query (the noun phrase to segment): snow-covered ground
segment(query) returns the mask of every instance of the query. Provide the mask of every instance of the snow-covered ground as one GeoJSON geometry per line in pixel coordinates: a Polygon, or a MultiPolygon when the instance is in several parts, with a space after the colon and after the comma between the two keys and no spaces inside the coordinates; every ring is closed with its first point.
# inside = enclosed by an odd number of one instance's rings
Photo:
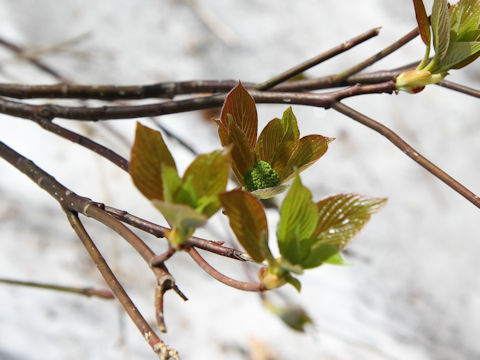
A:
{"type": "MultiPolygon", "coordinates": [[[[162,337],[180,352],[183,359],[245,359],[253,339],[274,350],[279,359],[415,359],[480,359],[480,307],[479,210],[413,162],[384,138],[336,112],[294,106],[302,134],[315,133],[337,138],[325,156],[302,176],[317,199],[338,192],[350,191],[390,198],[386,207],[375,217],[351,247],[350,267],[325,267],[307,272],[302,278],[303,290],[299,296],[292,288],[283,290],[292,301],[304,305],[317,324],[306,336],[292,332],[262,308],[258,296],[228,288],[205,275],[186,255],[180,254],[169,261],[170,270],[190,300],[184,303],[172,293],[167,294],[166,314],[169,333],[162,337]]],[[[188,79],[238,79],[258,82],[372,27],[383,26],[379,37],[309,72],[312,77],[339,72],[393,42],[415,26],[412,2],[395,0],[321,1],[199,0],[233,35],[225,41],[208,28],[188,1],[161,0],[74,0],[66,1],[0,0],[0,35],[34,50],[47,50],[40,58],[79,83],[135,84],[188,79]],[[84,34],[77,43],[51,47],[84,34]]],[[[58,359],[153,359],[150,348],[114,302],[4,285],[0,287],[0,360],[58,359]]],[[[30,180],[0,160],[0,277],[104,288],[102,280],[56,203],[30,180]]],[[[419,151],[476,193],[480,193],[480,129],[477,100],[433,85],[418,95],[373,95],[350,99],[345,102],[395,130],[419,151]]],[[[132,185],[128,175],[82,148],[47,133],[29,121],[3,116],[0,140],[24,154],[77,193],[161,223],[161,217],[132,185]]],[[[154,323],[153,304],[153,280],[148,269],[128,245],[97,223],[85,223],[121,281],[150,322],[154,323]]],[[[213,127],[196,112],[162,117],[162,123],[204,153],[220,146],[213,127]]],[[[0,53],[0,82],[53,83],[53,79],[2,49],[0,53]]],[[[128,157],[129,147],[100,125],[63,121],[65,126],[87,134],[128,157]]],[[[419,38],[394,55],[375,65],[374,69],[386,69],[414,61],[424,54],[419,38]]],[[[453,73],[449,79],[480,88],[480,63],[453,73]]],[[[243,265],[207,255],[215,267],[236,278],[247,278],[243,265]]],[[[259,105],[260,126],[282,113],[286,106],[259,105]]],[[[135,122],[130,120],[109,121],[131,144],[135,122]]],[[[223,241],[230,236],[219,222],[201,234],[223,241]]],[[[192,160],[188,152],[170,142],[182,169],[192,160]]],[[[143,236],[153,248],[162,249],[164,241],[143,236]]],[[[275,228],[276,215],[271,213],[270,226],[275,228]]]]}

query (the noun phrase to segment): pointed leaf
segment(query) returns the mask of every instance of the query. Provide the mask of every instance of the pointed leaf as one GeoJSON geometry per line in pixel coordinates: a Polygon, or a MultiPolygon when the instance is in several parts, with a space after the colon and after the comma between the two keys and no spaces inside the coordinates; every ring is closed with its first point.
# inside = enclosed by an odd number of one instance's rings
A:
{"type": "Polygon", "coordinates": [[[316,206],[312,199],[312,194],[301,182],[300,177],[297,175],[280,208],[280,218],[277,229],[277,235],[280,252],[284,258],[295,264],[296,255],[295,250],[300,247],[299,242],[303,239],[310,238],[317,225],[318,217],[316,206]]]}
{"type": "Polygon", "coordinates": [[[130,168],[130,174],[135,185],[146,198],[151,199],[163,199],[163,188],[161,174],[161,165],[164,164],[176,168],[174,160],[171,154],[163,140],[161,133],[142,125],[141,123],[137,122],[135,141],[131,151],[130,168]]]}
{"type": "Polygon", "coordinates": [[[254,100],[245,89],[240,82],[227,96],[221,112],[221,121],[225,128],[229,130],[229,124],[230,120],[227,115],[231,114],[234,122],[245,135],[252,147],[254,147],[256,142],[257,134],[258,121],[256,108],[254,100]]]}
{"type": "Polygon", "coordinates": [[[295,171],[301,172],[310,166],[322,156],[323,156],[328,149],[328,144],[334,140],[333,138],[329,138],[319,135],[309,135],[301,138],[298,144],[290,158],[284,170],[280,173],[280,177],[283,183],[289,180],[293,176],[295,171]]]}
{"type": "Polygon", "coordinates": [[[233,123],[230,123],[228,134],[229,144],[234,145],[231,151],[232,163],[232,169],[241,185],[245,185],[244,176],[245,178],[246,173],[252,169],[256,161],[255,157],[255,153],[244,133],[240,130],[238,126],[233,123]]]}
{"type": "Polygon", "coordinates": [[[206,154],[199,155],[190,165],[186,170],[183,176],[183,180],[191,179],[191,183],[196,195],[198,198],[216,195],[225,190],[228,180],[230,169],[229,158],[230,149],[226,149],[224,150],[219,150],[206,154]]]}
{"type": "Polygon", "coordinates": [[[287,274],[285,277],[286,282],[290,284],[299,292],[301,292],[301,282],[296,278],[290,274],[287,274]]]}
{"type": "Polygon", "coordinates": [[[167,202],[176,202],[175,196],[180,188],[182,187],[182,181],[179,176],[176,169],[172,167],[165,164],[161,164],[161,177],[163,189],[163,198],[157,200],[162,199],[167,202]]]}
{"type": "Polygon", "coordinates": [[[262,242],[265,236],[268,240],[268,228],[266,216],[261,203],[256,197],[247,192],[238,189],[220,194],[219,197],[221,203],[229,220],[232,229],[240,243],[253,260],[260,263],[266,258],[265,252],[263,251],[262,242]]]}
{"type": "Polygon", "coordinates": [[[352,265],[344,259],[341,253],[342,252],[337,252],[337,253],[333,255],[325,261],[325,263],[333,265],[340,265],[345,266],[352,265]]]}
{"type": "Polygon", "coordinates": [[[307,257],[303,259],[300,264],[304,269],[308,269],[317,267],[321,265],[322,263],[326,262],[338,253],[339,253],[338,249],[334,246],[329,244],[319,244],[313,246],[309,249],[309,253],[307,257]]]}
{"type": "Polygon", "coordinates": [[[433,32],[433,36],[435,52],[435,58],[442,59],[444,58],[447,52],[449,46],[450,40],[450,21],[448,8],[448,4],[447,0],[434,0],[432,11],[431,20],[431,24],[433,32]]]}
{"type": "Polygon", "coordinates": [[[423,0],[413,0],[415,11],[417,21],[420,34],[423,41],[427,46],[429,45],[431,40],[430,23],[424,5],[423,0]]]}
{"type": "Polygon", "coordinates": [[[207,217],[202,214],[197,212],[189,206],[184,204],[178,204],[168,203],[164,201],[156,200],[152,200],[153,205],[160,211],[170,225],[171,226],[177,228],[181,233],[185,234],[189,233],[193,233],[193,230],[204,225],[207,221],[207,217]]]}
{"type": "Polygon", "coordinates": [[[263,130],[260,135],[256,147],[256,152],[259,159],[268,162],[277,172],[282,170],[286,166],[291,154],[299,141],[299,132],[296,117],[294,116],[291,106],[284,113],[282,119],[277,118],[270,121],[263,130]]]}
{"type": "Polygon", "coordinates": [[[361,230],[368,221],[372,214],[376,213],[386,202],[386,198],[377,198],[367,197],[356,194],[339,194],[327,198],[318,202],[317,205],[319,217],[318,225],[312,237],[320,238],[319,243],[332,245],[339,249],[345,247],[350,240],[361,230]]]}

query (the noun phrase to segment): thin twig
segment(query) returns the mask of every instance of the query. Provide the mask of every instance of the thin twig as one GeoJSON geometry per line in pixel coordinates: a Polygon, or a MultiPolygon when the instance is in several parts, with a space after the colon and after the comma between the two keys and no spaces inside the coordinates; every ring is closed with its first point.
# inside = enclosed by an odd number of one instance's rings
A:
{"type": "Polygon", "coordinates": [[[240,290],[254,292],[260,292],[265,290],[261,283],[252,283],[239,281],[226,276],[215,269],[209,264],[205,260],[198,252],[195,248],[190,248],[188,251],[189,254],[196,263],[208,274],[220,282],[226,285],[240,290]]]}
{"type": "Polygon", "coordinates": [[[93,296],[105,299],[113,299],[114,297],[111,291],[107,290],[101,290],[95,289],[91,287],[81,288],[69,286],[65,286],[53,284],[43,283],[30,281],[16,280],[10,279],[0,278],[0,283],[4,284],[21,286],[26,287],[30,287],[57,291],[71,293],[91,297],[93,296]]]}
{"type": "Polygon", "coordinates": [[[295,66],[280,74],[275,76],[268,80],[254,87],[256,90],[263,91],[271,88],[321,63],[346,51],[366,41],[379,34],[380,28],[378,27],[361,34],[344,42],[337,46],[295,66]]]}
{"type": "Polygon", "coordinates": [[[442,80],[441,82],[435,84],[455,91],[456,91],[460,92],[464,94],[472,96],[478,98],[480,98],[480,90],[479,90],[469,87],[450,81],[446,80],[442,80]]]}
{"type": "Polygon", "coordinates": [[[480,197],[476,195],[452,177],[431,162],[419,153],[398,135],[390,129],[382,124],[349,107],[343,103],[337,102],[332,105],[332,108],[345,115],[377,132],[385,137],[412,159],[419,164],[437,178],[464,197],[478,208],[480,208],[480,197]]]}
{"type": "Polygon", "coordinates": [[[72,227],[82,242],[90,256],[112,291],[121,304],[125,311],[129,316],[142,334],[144,338],[160,359],[179,359],[177,351],[171,348],[158,337],[131,300],[119,282],[83,226],[76,213],[70,211],[66,211],[68,219],[72,227]]]}

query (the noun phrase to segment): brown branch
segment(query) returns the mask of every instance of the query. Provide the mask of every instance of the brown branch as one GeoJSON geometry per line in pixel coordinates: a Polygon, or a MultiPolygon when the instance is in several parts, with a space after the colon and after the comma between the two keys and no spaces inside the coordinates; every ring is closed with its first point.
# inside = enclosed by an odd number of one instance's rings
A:
{"type": "Polygon", "coordinates": [[[93,287],[82,288],[52,284],[42,283],[38,282],[17,280],[10,279],[0,278],[0,283],[3,284],[14,285],[26,287],[30,287],[42,289],[51,290],[70,293],[91,297],[93,296],[105,299],[114,299],[113,293],[108,290],[100,290],[92,288],[93,287]]]}
{"type": "Polygon", "coordinates": [[[478,98],[480,98],[480,90],[479,90],[469,87],[450,81],[446,80],[442,80],[441,82],[435,84],[455,91],[456,91],[460,92],[464,94],[472,96],[478,98]]]}
{"type": "Polygon", "coordinates": [[[179,359],[178,353],[172,349],[158,337],[131,300],[121,285],[92,240],[83,226],[76,213],[66,210],[67,217],[72,227],[80,239],[108,285],[121,304],[123,308],[137,327],[147,342],[160,359],[179,359]]]}
{"type": "MultiPolygon", "coordinates": [[[[48,119],[59,118],[92,121],[115,119],[123,119],[156,116],[204,109],[221,106],[225,100],[226,94],[192,98],[186,100],[172,101],[143,105],[119,106],[87,107],[73,107],[47,104],[41,105],[33,105],[0,98],[0,112],[13,116],[30,119],[34,119],[39,117],[48,119]]],[[[332,103],[346,98],[365,94],[384,93],[391,93],[396,89],[393,81],[367,85],[356,85],[335,91],[316,94],[312,93],[293,93],[249,91],[257,103],[267,103],[307,105],[328,108],[332,103]]]]}
{"type": "Polygon", "coordinates": [[[361,34],[344,42],[337,46],[293,67],[282,73],[277,75],[270,79],[260,84],[255,86],[255,90],[263,91],[272,88],[281,83],[309,69],[358,45],[366,41],[379,34],[380,28],[377,27],[361,34]]]}
{"type": "Polygon", "coordinates": [[[209,264],[205,261],[195,248],[190,248],[188,251],[189,254],[196,263],[208,274],[220,282],[226,285],[240,290],[254,292],[261,292],[265,290],[261,283],[252,283],[239,281],[226,276],[215,269],[209,264]]]}
{"type": "Polygon", "coordinates": [[[332,108],[345,115],[377,132],[385,137],[412,159],[419,164],[437,178],[464,197],[478,208],[480,208],[480,197],[476,195],[452,177],[431,162],[419,153],[398,135],[390,129],[382,124],[366,116],[342,103],[339,102],[332,105],[332,108]]]}

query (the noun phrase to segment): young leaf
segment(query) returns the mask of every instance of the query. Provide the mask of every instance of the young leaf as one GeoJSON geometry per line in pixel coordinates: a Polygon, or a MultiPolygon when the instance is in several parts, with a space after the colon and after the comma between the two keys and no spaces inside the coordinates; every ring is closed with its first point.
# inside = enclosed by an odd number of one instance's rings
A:
{"type": "MultiPolygon", "coordinates": [[[[326,262],[340,252],[338,250],[335,246],[328,244],[319,244],[317,245],[313,245],[310,249],[309,247],[309,252],[308,256],[301,261],[300,264],[304,269],[308,269],[317,267],[321,265],[322,263],[326,262]]],[[[317,241],[319,239],[313,239],[317,241]]]]}
{"type": "Polygon", "coordinates": [[[237,125],[233,122],[231,122],[229,128],[228,134],[229,144],[233,145],[231,152],[232,162],[232,169],[241,185],[245,185],[244,178],[247,172],[252,169],[256,161],[255,153],[246,136],[237,125]]]}
{"type": "Polygon", "coordinates": [[[301,332],[305,332],[305,327],[309,324],[313,324],[313,320],[311,318],[302,307],[295,305],[287,305],[283,307],[276,306],[264,299],[263,305],[270,311],[274,314],[278,316],[285,324],[294,330],[301,332]]]}
{"type": "Polygon", "coordinates": [[[339,194],[327,198],[318,202],[317,205],[319,217],[318,225],[312,237],[319,238],[319,244],[329,244],[334,246],[338,249],[345,247],[350,240],[361,230],[368,221],[372,214],[376,213],[385,203],[387,199],[383,198],[375,198],[367,197],[355,194],[339,194]]]}
{"type": "Polygon", "coordinates": [[[447,71],[451,68],[460,68],[466,65],[477,58],[480,54],[480,41],[471,42],[455,42],[451,44],[446,56],[440,63],[437,71],[440,72],[447,71]]]}
{"type": "Polygon", "coordinates": [[[164,195],[161,175],[162,163],[171,167],[176,168],[174,160],[171,154],[163,140],[161,133],[142,125],[141,123],[137,122],[135,141],[131,152],[130,167],[130,174],[135,185],[145,197],[151,200],[156,199],[162,200],[164,195]]]}
{"type": "Polygon", "coordinates": [[[431,24],[433,32],[433,36],[435,52],[435,58],[442,60],[445,56],[447,52],[449,46],[450,40],[450,21],[448,8],[448,4],[447,0],[434,0],[432,11],[431,20],[431,24]]]}
{"type": "Polygon", "coordinates": [[[220,194],[219,197],[221,203],[229,220],[230,225],[238,240],[254,261],[261,263],[267,257],[263,249],[262,242],[264,237],[268,238],[268,228],[266,216],[261,203],[256,197],[245,191],[237,189],[220,194]]]}
{"type": "Polygon", "coordinates": [[[231,114],[232,117],[236,125],[242,130],[252,147],[254,147],[257,139],[257,133],[258,121],[256,108],[254,100],[245,89],[240,82],[227,96],[221,112],[221,118],[220,120],[226,129],[229,129],[230,118],[226,115],[231,114]]]}
{"type": "Polygon", "coordinates": [[[176,233],[177,234],[176,241],[172,246],[176,247],[185,241],[188,237],[192,235],[195,229],[204,225],[207,221],[207,217],[204,215],[196,211],[188,205],[170,203],[154,199],[152,202],[155,207],[159,210],[176,233]]]}
{"type": "Polygon", "coordinates": [[[227,185],[230,168],[229,159],[230,150],[218,150],[210,153],[200,155],[192,162],[183,175],[183,180],[191,179],[191,184],[198,198],[212,196],[224,191],[227,185]]]}
{"type": "Polygon", "coordinates": [[[294,264],[297,257],[298,249],[303,247],[299,242],[303,239],[310,238],[317,225],[318,217],[316,206],[312,200],[312,194],[301,182],[300,178],[297,174],[294,181],[281,206],[280,211],[280,218],[277,229],[277,235],[280,252],[283,257],[294,264]]]}
{"type": "Polygon", "coordinates": [[[261,189],[256,190],[251,192],[251,194],[255,195],[257,198],[262,199],[268,199],[280,194],[284,192],[288,187],[288,185],[280,185],[278,186],[261,189]]]}
{"type": "Polygon", "coordinates": [[[296,117],[294,116],[291,106],[284,113],[282,119],[277,118],[270,121],[263,130],[260,135],[256,145],[256,152],[259,159],[268,162],[277,171],[285,167],[299,139],[299,132],[296,117]]]}
{"type": "Polygon", "coordinates": [[[294,176],[296,169],[299,173],[310,166],[322,156],[323,156],[328,149],[328,144],[334,140],[333,138],[329,138],[319,135],[309,135],[301,138],[284,169],[280,174],[283,183],[284,183],[294,176]]]}
{"type": "Polygon", "coordinates": [[[179,176],[176,169],[172,167],[165,164],[161,164],[161,178],[163,189],[163,200],[167,202],[175,202],[176,198],[177,191],[182,187],[182,181],[179,176]]]}
{"type": "Polygon", "coordinates": [[[416,16],[417,21],[420,34],[423,41],[427,46],[429,45],[431,40],[430,23],[424,5],[423,0],[413,0],[416,16]]]}
{"type": "Polygon", "coordinates": [[[477,39],[472,39],[469,34],[470,32],[478,30],[480,13],[480,0],[460,0],[459,2],[450,7],[450,27],[453,34],[453,41],[474,41],[477,39]]]}

